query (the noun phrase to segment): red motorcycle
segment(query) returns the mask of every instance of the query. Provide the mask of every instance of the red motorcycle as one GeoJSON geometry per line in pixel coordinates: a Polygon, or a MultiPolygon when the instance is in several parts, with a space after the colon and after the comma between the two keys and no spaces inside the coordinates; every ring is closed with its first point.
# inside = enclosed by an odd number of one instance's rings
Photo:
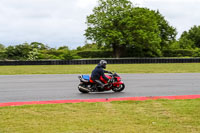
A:
{"type": "Polygon", "coordinates": [[[111,90],[115,92],[120,92],[125,89],[125,85],[122,80],[121,82],[121,77],[116,73],[112,73],[108,75],[104,75],[109,79],[110,79],[111,82],[108,83],[106,80],[101,77],[100,78],[100,79],[105,85],[103,89],[96,83],[92,80],[91,81],[91,77],[88,75],[82,75],[77,77],[80,79],[80,84],[78,86],[79,91],[83,93],[96,92],[110,91],[111,90]]]}

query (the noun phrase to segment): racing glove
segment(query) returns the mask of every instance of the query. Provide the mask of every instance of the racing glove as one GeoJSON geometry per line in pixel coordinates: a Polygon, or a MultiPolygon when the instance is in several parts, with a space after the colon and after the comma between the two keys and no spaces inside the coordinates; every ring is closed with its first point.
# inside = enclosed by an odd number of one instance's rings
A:
{"type": "Polygon", "coordinates": [[[109,74],[112,74],[112,72],[108,71],[109,74]]]}

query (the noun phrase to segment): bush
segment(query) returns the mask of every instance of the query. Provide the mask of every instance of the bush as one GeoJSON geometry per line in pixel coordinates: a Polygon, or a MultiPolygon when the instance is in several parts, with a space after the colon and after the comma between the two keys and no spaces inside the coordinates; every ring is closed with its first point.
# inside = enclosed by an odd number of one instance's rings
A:
{"type": "Polygon", "coordinates": [[[112,51],[99,51],[101,50],[97,51],[98,50],[94,51],[79,51],[78,50],[77,55],[83,58],[111,58],[112,56],[112,51]]]}
{"type": "Polygon", "coordinates": [[[171,49],[167,50],[164,50],[163,52],[163,56],[166,57],[186,57],[184,56],[193,57],[195,55],[196,51],[195,50],[187,49],[171,49]]]}
{"type": "Polygon", "coordinates": [[[198,48],[196,48],[195,50],[195,54],[194,52],[193,57],[200,57],[200,49],[198,48]]]}

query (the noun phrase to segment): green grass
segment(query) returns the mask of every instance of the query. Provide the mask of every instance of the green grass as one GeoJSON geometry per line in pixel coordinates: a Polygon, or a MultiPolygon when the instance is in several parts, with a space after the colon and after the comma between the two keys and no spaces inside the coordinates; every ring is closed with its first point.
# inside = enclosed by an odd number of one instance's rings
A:
{"type": "MultiPolygon", "coordinates": [[[[107,70],[119,72],[117,73],[199,73],[200,71],[200,63],[181,63],[177,64],[108,64],[107,66],[107,70]]],[[[97,65],[40,65],[36,66],[0,66],[0,75],[9,75],[28,74],[82,74],[91,73],[91,72],[94,68],[97,65]]]]}
{"type": "Polygon", "coordinates": [[[31,105],[11,107],[4,107],[0,108],[0,132],[3,133],[200,133],[200,99],[194,99],[192,100],[170,100],[128,101],[118,102],[96,103],[85,103],[63,104],[41,105],[31,105]]]}

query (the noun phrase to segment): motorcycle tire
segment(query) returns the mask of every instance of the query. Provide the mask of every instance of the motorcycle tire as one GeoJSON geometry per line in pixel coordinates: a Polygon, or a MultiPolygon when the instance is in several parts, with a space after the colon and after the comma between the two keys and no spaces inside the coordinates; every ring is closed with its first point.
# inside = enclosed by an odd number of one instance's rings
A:
{"type": "Polygon", "coordinates": [[[125,86],[125,84],[122,84],[118,87],[116,87],[112,89],[114,92],[120,92],[124,90],[125,86]]]}

